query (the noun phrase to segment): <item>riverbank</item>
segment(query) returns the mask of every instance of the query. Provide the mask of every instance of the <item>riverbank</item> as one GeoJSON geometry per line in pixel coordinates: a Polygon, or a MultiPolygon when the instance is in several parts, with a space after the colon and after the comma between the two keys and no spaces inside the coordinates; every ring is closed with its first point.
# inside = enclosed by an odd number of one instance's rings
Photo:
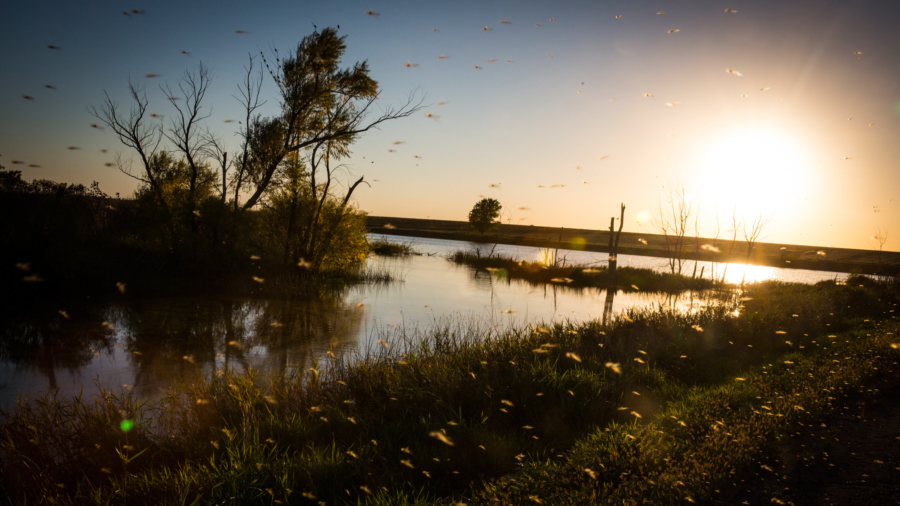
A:
{"type": "MultiPolygon", "coordinates": [[[[368,216],[368,225],[370,233],[476,242],[604,252],[608,252],[609,231],[597,230],[502,224],[493,233],[481,235],[474,232],[468,222],[458,221],[368,216]]],[[[761,242],[755,245],[749,264],[777,267],[837,272],[892,275],[900,274],[900,253],[853,249],[803,246],[761,242]]],[[[733,248],[730,240],[701,238],[699,242],[700,250],[695,252],[695,238],[686,238],[682,254],[684,259],[717,262],[747,262],[746,243],[737,240],[733,248]],[[714,249],[701,249],[704,244],[714,249]]],[[[652,234],[641,234],[622,232],[618,254],[660,257],[668,257],[663,236],[652,234]]]]}
{"type": "Polygon", "coordinates": [[[494,330],[458,322],[420,332],[397,330],[360,357],[336,355],[294,375],[266,377],[221,370],[195,382],[173,387],[160,401],[140,403],[125,390],[107,391],[95,399],[66,399],[57,394],[21,406],[0,425],[2,493],[12,502],[53,502],[57,504],[287,503],[310,504],[451,504],[456,503],[573,504],[648,500],[663,503],[710,500],[729,485],[778,464],[780,443],[801,426],[821,423],[844,405],[834,402],[876,376],[893,381],[897,358],[896,286],[854,277],[846,284],[789,285],[768,282],[748,286],[742,297],[693,311],[635,310],[606,322],[562,323],[494,330]]]}

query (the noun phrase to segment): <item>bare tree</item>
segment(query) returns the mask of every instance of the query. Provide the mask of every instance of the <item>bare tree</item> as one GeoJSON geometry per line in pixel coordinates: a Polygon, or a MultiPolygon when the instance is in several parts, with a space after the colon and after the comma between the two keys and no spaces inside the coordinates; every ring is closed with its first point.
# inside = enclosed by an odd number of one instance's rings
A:
{"type": "MultiPolygon", "coordinates": [[[[718,246],[718,241],[720,237],[721,233],[721,226],[719,214],[716,207],[715,216],[715,232],[711,246],[710,251],[717,254],[721,253],[721,252],[718,246]]],[[[713,260],[711,267],[711,279],[714,283],[717,278],[717,262],[713,260]]]]}
{"type": "Polygon", "coordinates": [[[229,159],[229,154],[222,140],[207,129],[204,134],[205,155],[209,158],[214,159],[218,166],[218,171],[221,175],[221,185],[220,194],[221,204],[224,208],[227,202],[229,182],[228,175],[234,165],[234,158],[229,159]]]}
{"type": "Polygon", "coordinates": [[[875,234],[872,238],[874,244],[878,249],[878,259],[879,271],[881,271],[882,265],[882,256],[883,248],[887,241],[889,232],[887,227],[882,225],[877,225],[875,228],[875,234]]]}
{"type": "MultiPolygon", "coordinates": [[[[697,271],[697,267],[699,263],[700,239],[700,235],[698,222],[699,218],[699,208],[694,217],[694,222],[693,226],[694,230],[694,244],[695,248],[694,255],[694,266],[692,275],[692,279],[696,278],[697,271]]],[[[702,270],[701,272],[701,278],[702,276],[702,270]]]]}
{"type": "Polygon", "coordinates": [[[159,150],[164,135],[161,123],[148,119],[147,110],[149,104],[144,88],[129,78],[129,93],[132,103],[127,115],[121,111],[119,103],[115,101],[104,90],[104,100],[99,109],[93,106],[88,106],[88,112],[112,130],[122,144],[136,151],[143,167],[142,172],[135,174],[132,163],[117,153],[116,160],[118,169],[128,176],[147,184],[156,197],[165,217],[166,226],[169,233],[170,246],[173,250],[176,246],[172,214],[164,195],[162,186],[152,161],[159,150]]]}
{"type": "Polygon", "coordinates": [[[251,154],[251,142],[250,125],[256,111],[266,103],[260,97],[264,75],[261,65],[258,72],[254,72],[254,59],[253,55],[248,55],[249,63],[245,66],[246,74],[243,82],[238,86],[240,97],[235,97],[241,104],[245,114],[239,134],[242,139],[238,160],[236,162],[236,173],[233,179],[233,209],[236,213],[240,204],[240,195],[250,166],[251,154]]]}
{"type": "Polygon", "coordinates": [[[331,192],[336,171],[344,167],[340,165],[332,166],[332,158],[336,161],[348,154],[348,148],[351,137],[323,141],[315,145],[308,158],[310,168],[310,188],[312,195],[316,202],[315,212],[310,215],[309,222],[301,237],[307,259],[317,269],[321,263],[324,252],[328,251],[332,239],[344,216],[344,212],[355,189],[365,181],[363,177],[348,185],[340,204],[338,213],[332,223],[316,226],[322,216],[322,212],[328,198],[332,196],[331,192]],[[324,180],[320,187],[316,185],[316,175],[321,167],[324,167],[324,180]]]}
{"type": "Polygon", "coordinates": [[[616,278],[618,246],[624,222],[624,213],[626,208],[623,202],[620,205],[620,215],[618,232],[615,231],[615,217],[611,217],[610,228],[608,264],[609,282],[609,287],[613,289],[616,285],[616,278]]]}
{"type": "Polygon", "coordinates": [[[693,205],[689,199],[684,185],[680,183],[669,184],[667,189],[663,191],[658,200],[657,212],[651,223],[664,238],[668,260],[671,272],[681,274],[684,261],[682,249],[684,245],[685,236],[690,222],[695,213],[693,205]]]}
{"type": "Polygon", "coordinates": [[[209,153],[207,136],[201,131],[200,124],[211,115],[203,111],[203,102],[211,81],[210,70],[200,63],[196,72],[185,71],[178,85],[181,96],[177,96],[169,84],[160,87],[178,113],[172,116],[169,126],[164,132],[165,136],[183,156],[189,170],[188,191],[185,212],[192,231],[197,232],[196,212],[197,208],[197,188],[207,181],[199,181],[201,174],[200,166],[204,163],[203,156],[209,153]]]}
{"type": "MultiPolygon", "coordinates": [[[[749,264],[753,249],[761,237],[766,228],[771,224],[772,217],[759,213],[749,221],[742,221],[741,232],[741,236],[747,244],[747,248],[746,263],[749,264]]],[[[746,267],[742,278],[741,285],[744,285],[746,274],[746,267]]]]}
{"type": "Polygon", "coordinates": [[[722,274],[721,283],[724,285],[728,268],[732,260],[735,247],[737,243],[737,239],[743,226],[743,218],[739,219],[738,220],[737,207],[735,204],[732,214],[732,230],[733,235],[725,267],[722,274]]]}

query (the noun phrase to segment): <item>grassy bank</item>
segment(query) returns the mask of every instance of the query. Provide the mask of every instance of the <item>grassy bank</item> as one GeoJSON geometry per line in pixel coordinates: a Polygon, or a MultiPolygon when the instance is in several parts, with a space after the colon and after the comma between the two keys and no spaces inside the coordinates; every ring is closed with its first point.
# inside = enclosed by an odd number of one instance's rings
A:
{"type": "Polygon", "coordinates": [[[401,256],[422,255],[419,251],[413,247],[412,242],[392,242],[383,237],[369,244],[370,251],[374,254],[381,256],[401,256]]]}
{"type": "MultiPolygon", "coordinates": [[[[609,271],[607,265],[593,266],[565,265],[565,261],[556,265],[538,262],[519,261],[513,258],[499,255],[482,256],[476,252],[464,250],[458,250],[448,257],[451,262],[491,271],[501,278],[522,279],[533,284],[559,283],[574,287],[595,287],[606,288],[610,281],[609,271]]],[[[676,274],[662,273],[650,269],[621,266],[616,268],[616,278],[617,286],[626,291],[637,290],[671,292],[675,293],[687,290],[699,290],[712,288],[718,284],[709,279],[676,274]]]]}
{"type": "Polygon", "coordinates": [[[896,351],[889,347],[897,299],[896,286],[853,277],[848,284],[790,285],[767,283],[750,286],[740,299],[694,312],[635,311],[606,324],[591,322],[513,328],[503,332],[452,322],[421,334],[397,334],[357,360],[330,359],[288,378],[219,371],[200,383],[181,385],[156,402],[140,403],[129,396],[109,391],[95,399],[65,399],[57,393],[19,407],[0,426],[2,494],[13,502],[69,504],[352,504],[451,504],[455,502],[519,504],[582,504],[634,502],[681,503],[688,497],[699,502],[769,463],[780,440],[798,425],[828,414],[829,404],[858,384],[895,369],[896,351]],[[122,430],[124,420],[135,422],[128,432],[122,430]]]}

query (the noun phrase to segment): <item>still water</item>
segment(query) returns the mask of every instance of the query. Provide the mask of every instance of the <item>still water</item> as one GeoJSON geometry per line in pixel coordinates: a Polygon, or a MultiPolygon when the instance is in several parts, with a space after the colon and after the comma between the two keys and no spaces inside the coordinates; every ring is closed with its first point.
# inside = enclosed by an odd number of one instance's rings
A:
{"type": "MultiPolygon", "coordinates": [[[[423,255],[400,258],[373,257],[368,260],[370,268],[387,270],[401,280],[390,284],[364,284],[295,299],[235,298],[212,294],[200,298],[146,297],[131,293],[125,301],[93,302],[89,299],[69,301],[64,308],[45,308],[7,320],[0,331],[0,409],[10,410],[17,396],[31,397],[56,386],[63,393],[95,394],[98,385],[133,391],[138,397],[152,397],[175,382],[205,375],[222,366],[281,372],[310,364],[330,352],[344,357],[367,350],[377,340],[401,328],[425,330],[432,326],[462,321],[490,329],[545,321],[584,320],[602,317],[607,293],[599,288],[573,289],[560,285],[536,286],[520,281],[498,280],[491,273],[449,263],[444,256],[459,249],[480,248],[487,254],[491,247],[454,241],[385,236],[390,241],[411,243],[423,255]]],[[[613,299],[613,313],[632,307],[659,306],[689,309],[704,297],[637,292],[618,292],[613,299]]],[[[835,279],[836,273],[748,266],[746,281],[779,280],[806,284],[835,279]]],[[[570,263],[603,265],[607,254],[559,250],[558,257],[570,263]]],[[[498,245],[494,252],[524,260],[538,260],[545,254],[539,248],[498,245]]],[[[619,255],[619,264],[667,271],[666,259],[619,255]]],[[[744,274],[743,265],[731,265],[725,273],[727,281],[739,282],[744,274]]],[[[696,270],[707,278],[714,270],[721,278],[724,267],[701,262],[696,270]]],[[[686,273],[694,271],[693,261],[683,265],[686,273]]]]}

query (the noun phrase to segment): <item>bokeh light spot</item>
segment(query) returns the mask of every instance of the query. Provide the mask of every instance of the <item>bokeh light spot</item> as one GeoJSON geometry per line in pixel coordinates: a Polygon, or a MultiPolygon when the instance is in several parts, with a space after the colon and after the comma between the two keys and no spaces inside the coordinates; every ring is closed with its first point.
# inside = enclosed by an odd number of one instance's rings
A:
{"type": "Polygon", "coordinates": [[[126,419],[121,421],[120,427],[123,432],[128,432],[134,425],[134,421],[126,419]]]}

